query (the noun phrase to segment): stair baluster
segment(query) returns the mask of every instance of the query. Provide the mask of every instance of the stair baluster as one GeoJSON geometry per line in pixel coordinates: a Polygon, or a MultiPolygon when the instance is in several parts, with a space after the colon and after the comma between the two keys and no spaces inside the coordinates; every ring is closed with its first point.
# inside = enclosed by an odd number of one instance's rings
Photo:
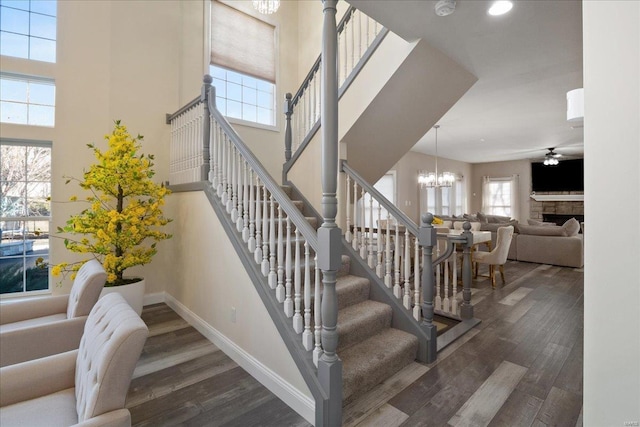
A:
{"type": "Polygon", "coordinates": [[[269,230],[269,253],[270,259],[269,264],[270,270],[268,276],[268,282],[272,290],[277,288],[278,276],[276,272],[277,264],[276,256],[277,252],[276,247],[277,246],[276,239],[276,232],[277,230],[275,218],[275,203],[274,199],[273,194],[270,194],[270,208],[269,223],[270,221],[269,230]]]}
{"type": "Polygon", "coordinates": [[[383,263],[382,259],[383,245],[383,239],[381,231],[381,223],[382,225],[381,216],[381,210],[382,208],[380,203],[378,203],[378,212],[376,228],[377,232],[376,231],[377,237],[377,249],[376,256],[377,254],[376,267],[376,274],[379,278],[383,278],[383,263]]]}
{"type": "Polygon", "coordinates": [[[385,263],[386,265],[384,282],[387,288],[391,288],[392,284],[392,279],[391,272],[392,268],[391,245],[391,232],[390,228],[391,220],[390,212],[387,210],[386,223],[386,231],[385,235],[386,239],[385,250],[385,263]]]}
{"type": "Polygon", "coordinates": [[[367,245],[368,249],[368,254],[367,261],[369,268],[373,269],[375,268],[374,247],[374,235],[373,231],[374,227],[373,220],[373,197],[369,194],[369,232],[367,245]]]}
{"type": "Polygon", "coordinates": [[[360,242],[360,256],[363,260],[367,260],[367,239],[365,221],[365,191],[363,187],[361,190],[361,196],[360,203],[361,201],[360,219],[359,217],[361,227],[360,232],[361,241],[360,242]]]}
{"type": "Polygon", "coordinates": [[[256,191],[255,195],[256,199],[254,208],[255,210],[255,241],[254,245],[255,249],[254,255],[254,259],[256,263],[260,264],[263,258],[262,253],[262,220],[261,216],[262,212],[261,187],[261,183],[258,175],[256,173],[255,179],[256,191]]]}
{"type": "Polygon", "coordinates": [[[350,192],[350,178],[348,174],[346,177],[346,207],[347,205],[346,214],[346,227],[345,238],[348,243],[352,243],[351,220],[350,214],[351,212],[350,205],[351,201],[350,192]]]}
{"type": "MultiPolygon", "coordinates": [[[[256,214],[255,197],[255,188],[253,184],[253,170],[249,168],[249,177],[247,185],[245,187],[248,192],[248,200],[249,205],[248,210],[248,238],[247,240],[249,251],[254,254],[256,247],[256,240],[255,235],[256,225],[255,212],[256,214]]],[[[245,201],[247,198],[247,196],[245,196],[245,201]]]]}
{"type": "Polygon", "coordinates": [[[292,263],[291,256],[292,249],[291,232],[292,234],[291,223],[288,215],[285,220],[286,224],[286,234],[285,257],[285,289],[284,312],[287,317],[293,317],[293,303],[291,291],[292,291],[292,263]]]}
{"type": "Polygon", "coordinates": [[[353,209],[353,219],[354,225],[353,223],[354,234],[352,242],[352,246],[354,250],[358,251],[358,247],[360,236],[358,232],[358,212],[357,208],[358,202],[358,185],[354,180],[354,195],[353,200],[354,198],[353,209]]]}
{"type": "Polygon", "coordinates": [[[322,299],[322,283],[320,279],[320,270],[318,264],[318,256],[316,252],[314,259],[315,263],[315,272],[314,283],[315,287],[314,298],[314,334],[315,346],[313,352],[313,361],[315,366],[318,367],[319,360],[323,353],[321,341],[322,321],[321,301],[322,299]]]}
{"type": "Polygon", "coordinates": [[[310,260],[310,253],[308,241],[305,241],[304,246],[304,330],[302,340],[304,348],[308,351],[313,350],[313,335],[311,331],[312,326],[311,305],[311,293],[310,260]]]}
{"type": "Polygon", "coordinates": [[[296,227],[295,234],[295,250],[294,273],[294,304],[293,327],[296,333],[303,333],[303,320],[301,312],[301,301],[302,303],[301,284],[302,266],[300,263],[300,234],[298,229],[296,227]]]}
{"type": "Polygon", "coordinates": [[[269,239],[268,235],[270,231],[268,213],[268,192],[266,186],[263,185],[263,196],[262,201],[263,205],[262,222],[262,258],[261,271],[264,276],[267,277],[269,273],[269,263],[268,259],[269,255],[269,239]]]}
{"type": "Polygon", "coordinates": [[[412,309],[411,308],[410,281],[411,267],[410,251],[411,247],[410,242],[410,236],[409,231],[407,228],[405,231],[404,254],[404,290],[403,305],[408,310],[412,309]]]}
{"type": "Polygon", "coordinates": [[[394,286],[393,291],[396,298],[400,299],[402,295],[402,290],[400,284],[400,263],[401,245],[401,241],[399,235],[399,224],[397,220],[395,220],[394,225],[395,229],[394,252],[394,286]]]}
{"type": "Polygon", "coordinates": [[[421,262],[419,239],[415,237],[414,242],[415,242],[414,269],[414,296],[413,315],[415,320],[420,321],[421,312],[420,307],[420,260],[421,262]]]}
{"type": "Polygon", "coordinates": [[[284,274],[284,223],[282,215],[282,210],[280,205],[278,205],[278,229],[277,252],[277,278],[276,297],[279,303],[283,303],[285,299],[284,274]]]}

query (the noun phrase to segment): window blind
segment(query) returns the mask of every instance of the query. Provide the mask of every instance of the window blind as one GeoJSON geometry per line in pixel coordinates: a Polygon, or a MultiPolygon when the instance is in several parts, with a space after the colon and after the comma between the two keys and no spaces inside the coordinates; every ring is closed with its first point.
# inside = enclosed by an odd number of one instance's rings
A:
{"type": "Polygon", "coordinates": [[[275,27],[237,10],[218,1],[212,0],[211,5],[211,63],[216,65],[258,78],[275,84],[275,27]]]}

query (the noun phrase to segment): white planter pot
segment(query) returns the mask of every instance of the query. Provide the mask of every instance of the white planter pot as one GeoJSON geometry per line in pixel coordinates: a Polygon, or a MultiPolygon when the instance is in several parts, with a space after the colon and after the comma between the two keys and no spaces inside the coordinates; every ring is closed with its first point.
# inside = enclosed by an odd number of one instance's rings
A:
{"type": "Polygon", "coordinates": [[[121,294],[138,315],[140,315],[142,311],[145,291],[145,280],[141,279],[140,281],[125,285],[110,287],[104,287],[99,297],[112,293],[117,292],[121,294]]]}

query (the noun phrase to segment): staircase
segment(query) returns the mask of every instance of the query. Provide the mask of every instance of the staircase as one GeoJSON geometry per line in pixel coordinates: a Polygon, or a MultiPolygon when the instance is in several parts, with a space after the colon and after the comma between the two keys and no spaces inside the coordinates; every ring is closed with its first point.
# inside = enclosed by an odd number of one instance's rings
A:
{"type": "MultiPolygon", "coordinates": [[[[337,351],[343,363],[343,406],[347,405],[416,359],[419,344],[416,336],[391,327],[393,311],[389,305],[370,299],[371,284],[369,279],[352,274],[350,269],[351,261],[348,255],[343,255],[336,286],[336,291],[338,298],[338,346],[337,351]]],[[[292,199],[293,203],[301,212],[305,212],[305,201],[292,199]]],[[[305,217],[313,227],[317,229],[317,220],[315,216],[305,217]]],[[[289,186],[282,186],[283,190],[291,198],[293,189],[289,186]]],[[[314,294],[315,289],[310,293],[314,294]]]]}

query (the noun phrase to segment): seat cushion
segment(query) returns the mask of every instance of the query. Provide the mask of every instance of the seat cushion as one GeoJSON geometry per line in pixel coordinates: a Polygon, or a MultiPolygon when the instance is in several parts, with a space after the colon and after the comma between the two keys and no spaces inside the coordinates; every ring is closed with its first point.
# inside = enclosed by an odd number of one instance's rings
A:
{"type": "Polygon", "coordinates": [[[57,314],[35,318],[12,323],[5,324],[0,326],[0,332],[3,332],[20,329],[26,327],[30,327],[39,325],[43,325],[49,324],[55,321],[64,320],[68,319],[66,313],[57,314]]]}
{"type": "Polygon", "coordinates": [[[22,427],[26,426],[33,427],[62,427],[71,426],[78,423],[78,419],[76,411],[75,388],[70,388],[55,393],[31,400],[22,402],[0,408],[0,426],[5,427],[22,427]]]}

